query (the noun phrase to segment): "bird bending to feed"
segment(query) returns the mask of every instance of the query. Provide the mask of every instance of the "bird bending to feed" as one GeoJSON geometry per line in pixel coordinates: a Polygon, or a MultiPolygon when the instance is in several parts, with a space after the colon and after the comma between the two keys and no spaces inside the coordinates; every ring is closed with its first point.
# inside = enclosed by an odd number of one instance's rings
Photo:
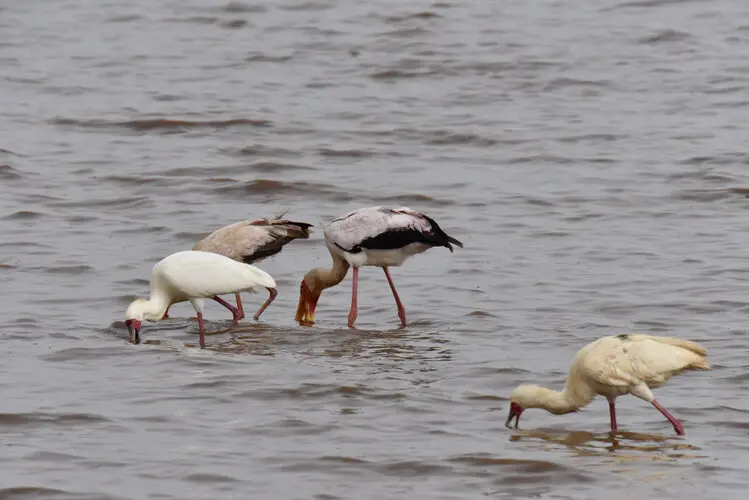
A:
{"type": "Polygon", "coordinates": [[[140,329],[143,320],[160,321],[169,307],[177,302],[190,301],[197,313],[200,337],[200,347],[205,348],[203,315],[204,299],[210,298],[224,305],[218,295],[252,290],[258,287],[271,288],[275,289],[276,283],[269,274],[251,265],[241,263],[227,257],[215,253],[199,251],[182,251],[169,255],[154,265],[151,277],[149,299],[136,299],[129,306],[126,312],[126,323],[132,343],[140,343],[140,329]]]}
{"type": "MultiPolygon", "coordinates": [[[[192,250],[216,253],[246,264],[252,264],[257,263],[268,257],[278,254],[284,246],[295,239],[309,239],[311,231],[312,224],[281,219],[283,213],[274,218],[267,218],[251,221],[241,221],[218,229],[196,243],[192,250]]],[[[235,296],[237,307],[228,306],[237,321],[245,317],[240,293],[236,291],[235,296]]],[[[269,288],[269,297],[254,315],[254,319],[258,320],[260,316],[276,297],[277,293],[276,288],[269,288]]],[[[168,318],[168,309],[164,315],[164,319],[168,318]]]]}
{"type": "Polygon", "coordinates": [[[446,247],[453,253],[452,244],[463,248],[462,242],[447,235],[434,220],[425,214],[406,208],[371,207],[358,209],[332,221],[324,228],[324,239],[333,261],[333,268],[314,268],[307,273],[301,283],[296,319],[301,324],[313,324],[316,306],[322,291],[338,284],[346,277],[349,267],[353,267],[352,299],[347,325],[353,329],[357,316],[357,292],[359,267],[366,266],[382,267],[394,297],[402,325],[406,326],[406,314],[389,272],[389,266],[399,266],[408,258],[434,247],[446,247]]]}
{"type": "Polygon", "coordinates": [[[597,394],[608,398],[612,433],[617,431],[615,400],[620,395],[631,394],[650,403],[663,414],[673,426],[677,435],[684,435],[683,426],[654,397],[650,389],[661,387],[673,376],[686,371],[711,369],[706,358],[707,350],[697,343],[672,337],[662,337],[639,334],[625,334],[603,337],[583,347],[574,357],[564,389],[560,392],[533,385],[521,385],[510,395],[510,410],[506,425],[509,429],[515,416],[515,428],[517,428],[520,416],[526,408],[542,408],[554,414],[564,414],[577,411],[591,402],[597,394]]]}

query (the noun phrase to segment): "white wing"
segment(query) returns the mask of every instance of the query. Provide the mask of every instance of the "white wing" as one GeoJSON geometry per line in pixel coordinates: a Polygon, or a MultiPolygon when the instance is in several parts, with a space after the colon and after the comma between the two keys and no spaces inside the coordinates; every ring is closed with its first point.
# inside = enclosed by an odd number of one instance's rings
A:
{"type": "Polygon", "coordinates": [[[417,212],[412,211],[406,207],[394,209],[379,206],[355,210],[329,223],[324,230],[324,236],[328,241],[342,249],[348,251],[367,239],[372,238],[388,231],[401,230],[411,230],[429,234],[432,226],[417,212]]]}
{"type": "Polygon", "coordinates": [[[703,355],[687,347],[691,343],[666,337],[656,337],[645,335],[633,334],[619,336],[605,337],[593,343],[581,358],[581,362],[587,376],[600,384],[621,386],[636,384],[643,382],[650,387],[660,387],[671,377],[687,369],[706,369],[707,363],[703,355]]]}
{"type": "Polygon", "coordinates": [[[276,284],[273,278],[267,273],[251,265],[241,263],[219,254],[199,251],[183,251],[170,255],[155,265],[152,275],[152,281],[160,282],[173,290],[190,298],[202,298],[248,290],[258,287],[275,288],[276,284]]]}

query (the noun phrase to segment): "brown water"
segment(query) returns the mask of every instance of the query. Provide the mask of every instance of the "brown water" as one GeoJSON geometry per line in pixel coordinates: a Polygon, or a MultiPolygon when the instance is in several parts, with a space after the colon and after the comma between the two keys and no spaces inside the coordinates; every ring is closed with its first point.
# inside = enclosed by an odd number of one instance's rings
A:
{"type": "MultiPolygon", "coordinates": [[[[0,282],[2,316],[0,499],[241,499],[690,498],[744,499],[749,483],[749,378],[747,368],[749,157],[749,3],[743,0],[377,2],[328,0],[261,2],[5,1],[0,9],[0,282]],[[172,308],[173,319],[144,327],[145,345],[128,345],[122,317],[129,300],[146,294],[152,264],[223,224],[289,209],[289,216],[319,225],[351,209],[376,204],[407,206],[432,214],[466,249],[429,251],[393,271],[411,323],[402,330],[382,271],[366,268],[361,274],[359,330],[346,329],[351,279],[323,294],[313,329],[294,324],[299,281],[309,268],[330,263],[320,231],[259,266],[277,278],[280,294],[259,323],[248,320],[231,329],[225,309],[208,304],[209,349],[201,352],[189,303],[172,308]],[[631,330],[689,338],[707,345],[714,371],[676,377],[656,396],[687,428],[682,439],[652,407],[630,396],[619,401],[620,437],[609,439],[606,401],[598,399],[580,414],[560,416],[529,410],[514,433],[504,427],[509,392],[520,382],[541,383],[560,389],[575,350],[597,337],[631,330]]],[[[245,299],[252,311],[266,296],[245,299]]]]}

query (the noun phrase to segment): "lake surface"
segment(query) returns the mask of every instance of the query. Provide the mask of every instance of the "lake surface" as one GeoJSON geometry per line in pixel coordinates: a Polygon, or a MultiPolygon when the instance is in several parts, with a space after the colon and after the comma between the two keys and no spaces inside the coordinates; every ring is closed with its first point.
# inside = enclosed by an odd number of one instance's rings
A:
{"type": "MultiPolygon", "coordinates": [[[[749,4],[744,0],[478,1],[356,1],[200,2],[195,0],[9,1],[0,6],[0,324],[4,354],[0,369],[0,499],[16,499],[516,499],[744,498],[749,487],[749,382],[747,349],[749,214],[749,4]],[[290,243],[281,254],[258,265],[278,281],[279,296],[258,323],[249,318],[232,328],[226,309],[207,304],[208,350],[199,350],[194,312],[187,302],[173,307],[166,322],[143,324],[144,345],[128,344],[123,312],[134,297],[147,295],[151,267],[222,225],[281,212],[317,226],[312,239],[290,243]],[[706,345],[713,371],[682,375],[654,392],[687,429],[681,439],[654,408],[632,396],[618,400],[620,435],[611,440],[606,400],[598,398],[582,413],[560,416],[529,409],[516,432],[504,428],[509,394],[521,382],[562,388],[571,359],[580,347],[601,336],[631,331],[683,337],[706,345]],[[466,248],[430,250],[392,271],[411,324],[402,329],[383,272],[370,267],[361,271],[358,330],[346,328],[352,278],[322,294],[313,328],[294,323],[300,280],[310,268],[330,264],[321,225],[354,208],[382,204],[426,211],[466,248]]],[[[246,309],[254,312],[266,295],[245,296],[246,309]]]]}

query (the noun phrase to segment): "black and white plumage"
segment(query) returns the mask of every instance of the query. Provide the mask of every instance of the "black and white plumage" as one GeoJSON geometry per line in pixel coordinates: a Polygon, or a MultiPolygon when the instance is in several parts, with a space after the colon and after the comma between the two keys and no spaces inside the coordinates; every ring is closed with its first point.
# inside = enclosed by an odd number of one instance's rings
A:
{"type": "Polygon", "coordinates": [[[407,259],[434,247],[446,247],[453,253],[453,245],[463,247],[462,243],[446,234],[434,220],[425,214],[405,207],[392,208],[378,206],[358,209],[332,221],[324,229],[325,243],[333,258],[333,269],[316,268],[307,273],[300,286],[300,298],[296,318],[301,324],[312,324],[318,298],[323,290],[336,285],[344,279],[349,267],[353,267],[352,302],[347,325],[353,327],[358,313],[357,302],[358,268],[364,266],[382,267],[394,296],[402,324],[406,325],[406,316],[388,269],[391,266],[399,266],[407,259]]]}
{"type": "Polygon", "coordinates": [[[370,266],[399,266],[408,258],[423,252],[432,247],[446,247],[453,253],[453,244],[462,248],[462,243],[446,234],[434,220],[425,214],[406,208],[369,207],[355,210],[331,222],[325,227],[324,234],[326,243],[332,252],[336,252],[353,267],[370,266]]]}

